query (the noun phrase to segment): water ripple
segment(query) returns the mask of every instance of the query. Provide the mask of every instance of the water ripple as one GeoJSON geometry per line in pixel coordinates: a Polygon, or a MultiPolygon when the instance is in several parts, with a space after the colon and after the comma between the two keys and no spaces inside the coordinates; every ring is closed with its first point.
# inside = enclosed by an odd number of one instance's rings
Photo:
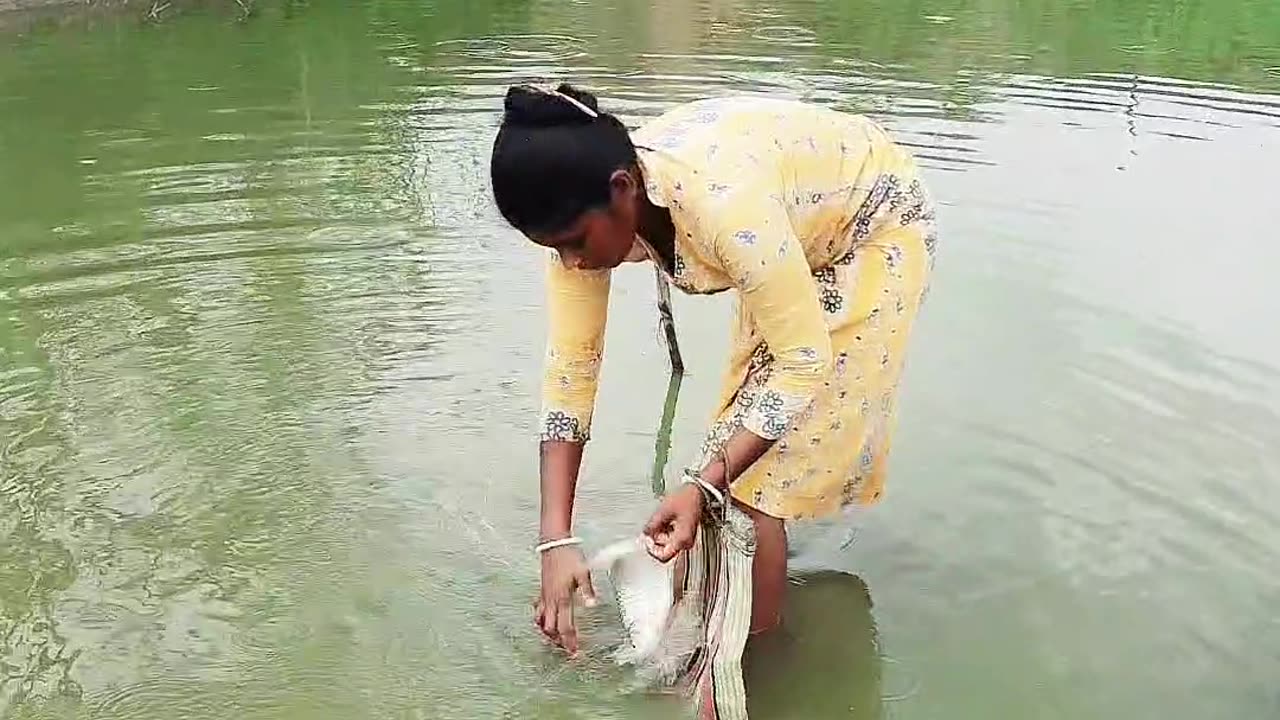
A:
{"type": "Polygon", "coordinates": [[[810,29],[798,26],[772,25],[758,28],[751,34],[754,38],[768,42],[785,44],[791,47],[806,47],[816,45],[817,33],[810,29]]]}
{"type": "Polygon", "coordinates": [[[584,38],[553,34],[513,34],[486,37],[466,38],[439,41],[435,45],[446,53],[487,61],[503,61],[517,63],[561,63],[587,56],[587,42],[584,38]]]}
{"type": "MultiPolygon", "coordinates": [[[[1279,107],[1274,52],[1250,28],[1196,28],[1232,33],[1231,49],[1175,34],[1172,10],[1157,3],[1134,17],[1014,7],[946,13],[822,2],[730,3],[346,3],[322,1],[261,9],[242,23],[201,12],[145,26],[105,21],[34,34],[2,50],[13,69],[0,82],[0,601],[0,716],[105,718],[331,716],[438,719],[537,715],[550,706],[581,717],[670,718],[668,705],[630,688],[603,652],[617,631],[605,613],[585,618],[595,654],[566,665],[527,629],[538,570],[527,549],[537,530],[536,399],[545,317],[535,255],[492,207],[485,164],[506,84],[568,80],[591,89],[632,127],[684,100],[730,93],[796,97],[876,117],[916,153],[939,201],[945,245],[905,394],[889,497],[847,552],[822,539],[804,545],[812,564],[856,571],[876,594],[823,599],[857,609],[829,639],[796,644],[794,666],[772,675],[782,706],[814,716],[815,701],[788,694],[800,680],[831,684],[839,667],[875,686],[888,654],[910,665],[920,691],[896,708],[939,716],[1001,713],[1018,704],[1065,716],[1142,715],[1156,698],[1180,697],[1184,715],[1265,717],[1280,658],[1270,651],[1277,585],[1280,355],[1263,322],[1275,245],[1264,241],[1279,107]],[[1011,682],[994,689],[955,671],[980,662],[1011,682]],[[1191,659],[1154,669],[1150,656],[1191,659]]],[[[651,275],[616,273],[596,438],[583,471],[579,524],[591,541],[634,531],[653,495],[636,462],[651,456],[665,366],[652,337],[651,275]]],[[[723,354],[725,305],[707,302],[676,308],[693,369],[677,414],[675,458],[691,454],[718,386],[714,370],[696,364],[723,354]]]]}

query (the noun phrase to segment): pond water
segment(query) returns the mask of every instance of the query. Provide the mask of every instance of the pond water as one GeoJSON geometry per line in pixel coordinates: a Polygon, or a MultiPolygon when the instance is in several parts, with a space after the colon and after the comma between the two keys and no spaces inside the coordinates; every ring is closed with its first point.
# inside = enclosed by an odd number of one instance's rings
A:
{"type": "MultiPolygon", "coordinates": [[[[1280,6],[1270,0],[911,0],[419,0],[314,1],[200,4],[58,17],[3,16],[0,40],[0,716],[7,718],[668,718],[673,701],[636,691],[604,653],[615,635],[606,607],[588,618],[590,652],[575,664],[557,658],[532,632],[529,603],[536,589],[536,393],[543,324],[538,254],[502,224],[487,194],[487,156],[505,85],[530,79],[571,78],[635,124],[682,100],[737,91],[803,98],[878,118],[915,149],[942,207],[937,280],[913,340],[887,497],[874,511],[797,528],[790,635],[750,661],[754,720],[773,718],[1241,718],[1280,717],[1280,342],[1274,275],[1280,264],[1280,6]]],[[[652,503],[650,476],[668,378],[647,269],[626,268],[616,281],[598,418],[582,481],[579,530],[595,545],[635,531],[652,503]]],[[[727,300],[676,298],[676,321],[690,371],[680,390],[669,474],[691,456],[709,414],[727,337],[727,300]]]]}

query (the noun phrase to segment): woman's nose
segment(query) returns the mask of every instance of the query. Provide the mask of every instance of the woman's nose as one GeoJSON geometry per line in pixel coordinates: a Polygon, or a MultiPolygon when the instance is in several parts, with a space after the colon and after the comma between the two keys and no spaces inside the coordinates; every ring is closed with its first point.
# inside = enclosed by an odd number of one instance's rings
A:
{"type": "Polygon", "coordinates": [[[580,269],[582,261],[582,256],[572,251],[564,250],[559,250],[560,261],[565,268],[571,270],[576,270],[580,269]]]}

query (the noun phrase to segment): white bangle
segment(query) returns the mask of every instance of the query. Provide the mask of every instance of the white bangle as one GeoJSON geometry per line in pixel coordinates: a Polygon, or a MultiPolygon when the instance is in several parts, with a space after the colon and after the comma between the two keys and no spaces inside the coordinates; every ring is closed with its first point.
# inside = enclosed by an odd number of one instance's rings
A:
{"type": "Polygon", "coordinates": [[[535,547],[535,553],[540,555],[552,549],[562,547],[583,544],[583,539],[574,536],[543,542],[535,547]]]}
{"type": "Polygon", "coordinates": [[[681,479],[684,484],[694,484],[699,486],[714,499],[717,505],[723,506],[725,502],[725,497],[723,492],[713,484],[699,476],[687,471],[686,471],[681,479]]]}

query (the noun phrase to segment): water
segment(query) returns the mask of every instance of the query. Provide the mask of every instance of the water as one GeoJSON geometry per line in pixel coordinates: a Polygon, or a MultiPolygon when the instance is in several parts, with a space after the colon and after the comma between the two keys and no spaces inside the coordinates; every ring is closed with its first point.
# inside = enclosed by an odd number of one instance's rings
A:
{"type": "MultiPolygon", "coordinates": [[[[573,77],[634,123],[682,99],[739,90],[801,97],[878,117],[918,151],[940,203],[944,231],[936,285],[914,339],[887,502],[864,517],[795,529],[806,584],[793,592],[793,636],[750,665],[758,718],[1268,718],[1280,716],[1280,409],[1280,332],[1273,318],[1280,149],[1280,6],[1267,0],[1042,2],[845,0],[373,1],[260,2],[247,18],[234,2],[173,6],[142,22],[138,10],[0,16],[0,309],[0,716],[7,718],[667,718],[672,702],[636,693],[600,653],[613,631],[605,613],[591,622],[592,657],[566,665],[533,636],[528,605],[536,587],[535,393],[543,324],[536,253],[502,225],[486,194],[486,158],[504,85],[529,78],[573,77]]],[[[631,268],[616,283],[598,422],[579,501],[582,532],[597,544],[635,530],[652,500],[649,475],[667,380],[648,271],[631,268]]],[[[677,405],[672,467],[690,457],[709,412],[728,331],[725,301],[677,298],[676,319],[690,371],[677,405]]]]}

